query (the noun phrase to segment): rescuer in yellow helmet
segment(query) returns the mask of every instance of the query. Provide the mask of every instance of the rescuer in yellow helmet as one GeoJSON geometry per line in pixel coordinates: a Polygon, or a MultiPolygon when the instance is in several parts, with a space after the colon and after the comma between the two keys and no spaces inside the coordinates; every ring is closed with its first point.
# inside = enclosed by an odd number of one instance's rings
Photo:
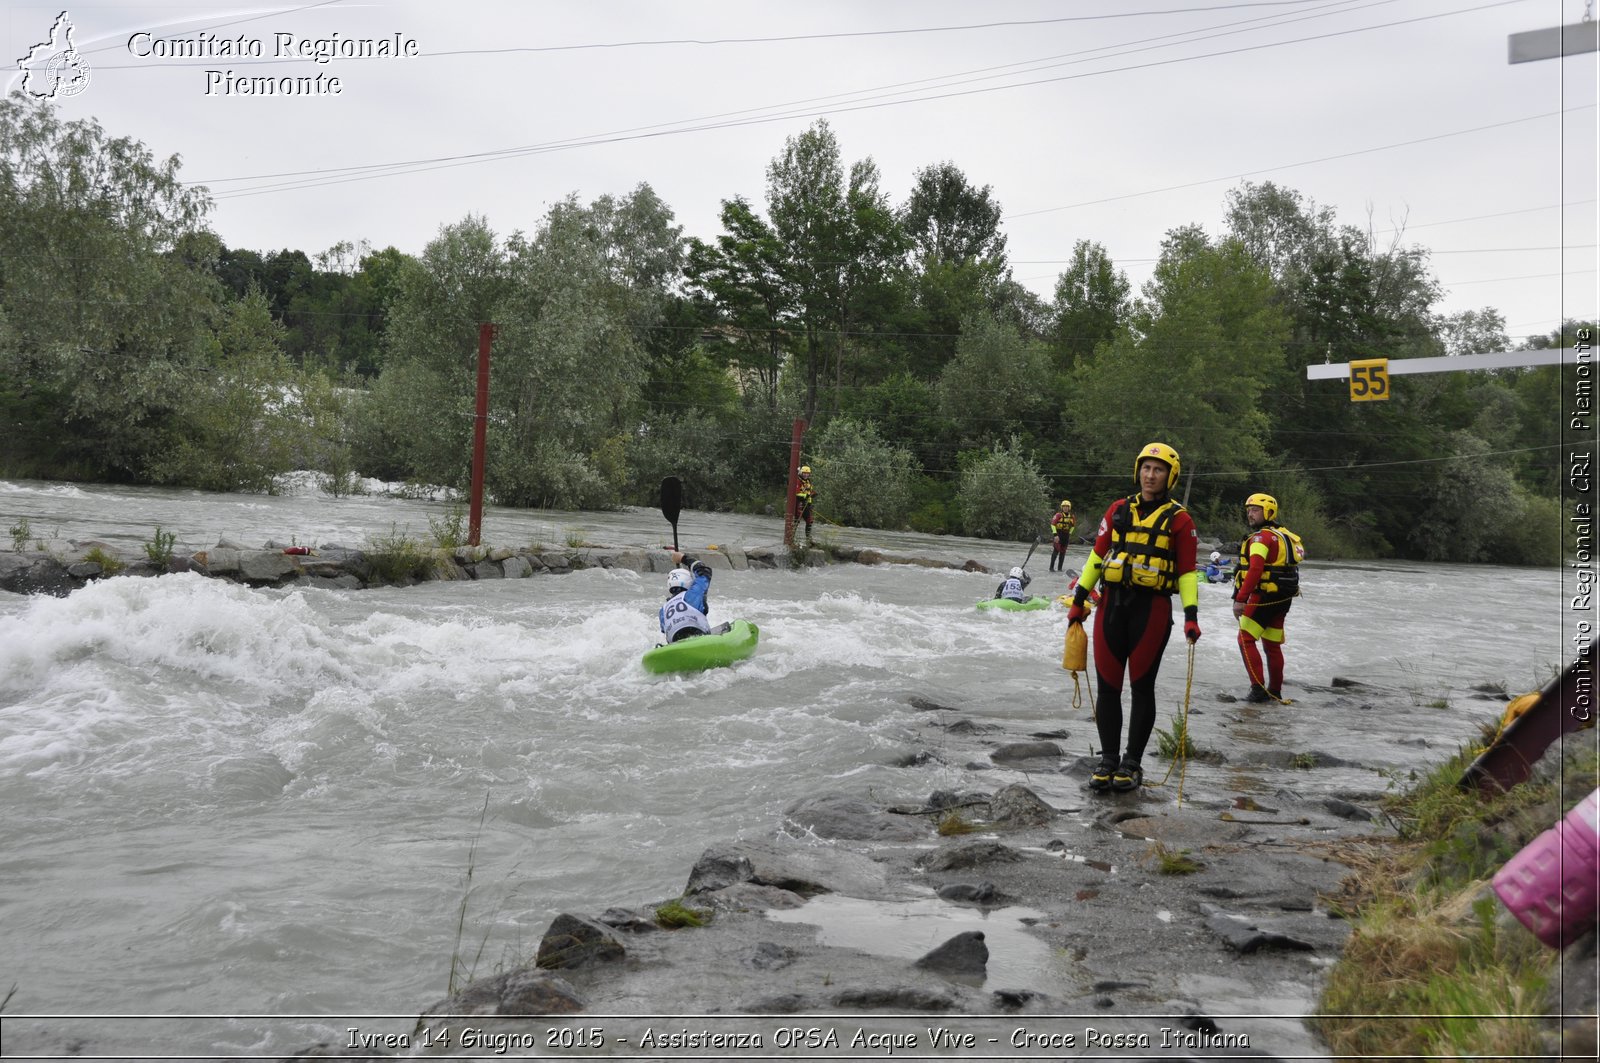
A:
{"type": "Polygon", "coordinates": [[[1156,720],[1155,686],[1161,659],[1173,625],[1172,595],[1177,592],[1183,605],[1185,636],[1191,644],[1200,638],[1196,565],[1197,533],[1190,513],[1169,495],[1181,469],[1178,452],[1164,443],[1150,443],[1140,451],[1134,467],[1138,491],[1111,504],[1099,526],[1093,548],[1078,583],[1067,621],[1081,624],[1088,614],[1087,599],[1098,583],[1103,599],[1095,614],[1093,653],[1097,684],[1095,715],[1102,756],[1089,781],[1090,790],[1132,791],[1142,784],[1141,760],[1156,720]],[[1131,690],[1127,740],[1119,760],[1123,717],[1121,695],[1124,671],[1131,690]]]}

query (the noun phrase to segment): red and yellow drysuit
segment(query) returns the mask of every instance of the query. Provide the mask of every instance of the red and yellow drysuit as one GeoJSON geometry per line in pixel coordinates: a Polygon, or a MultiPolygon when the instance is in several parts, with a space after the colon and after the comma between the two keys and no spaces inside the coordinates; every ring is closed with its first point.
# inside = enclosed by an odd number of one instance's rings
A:
{"type": "Polygon", "coordinates": [[[1102,750],[1116,750],[1120,743],[1122,723],[1121,694],[1124,670],[1131,690],[1126,755],[1136,761],[1142,757],[1156,720],[1155,686],[1162,656],[1173,626],[1172,593],[1178,593],[1188,623],[1197,616],[1196,530],[1190,513],[1166,494],[1150,503],[1137,494],[1112,502],[1100,524],[1091,553],[1079,580],[1079,593],[1092,592],[1098,584],[1102,592],[1101,607],[1095,611],[1093,654],[1097,683],[1095,715],[1102,750]]]}
{"type": "Polygon", "coordinates": [[[1284,623],[1293,599],[1299,592],[1297,560],[1291,543],[1275,524],[1268,523],[1242,541],[1235,569],[1233,600],[1244,607],[1239,616],[1238,642],[1251,683],[1264,689],[1275,698],[1281,698],[1284,664],[1281,644],[1285,641],[1284,623]],[[1257,639],[1262,642],[1262,652],[1257,649],[1257,639]],[[1263,673],[1263,650],[1267,667],[1263,673]]]}

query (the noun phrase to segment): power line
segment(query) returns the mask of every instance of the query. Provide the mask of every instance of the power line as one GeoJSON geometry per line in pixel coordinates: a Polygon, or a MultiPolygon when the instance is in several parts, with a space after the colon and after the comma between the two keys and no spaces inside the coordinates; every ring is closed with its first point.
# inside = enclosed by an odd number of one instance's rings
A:
{"type": "MultiPolygon", "coordinates": [[[[1261,0],[1257,2],[1212,5],[1200,7],[1116,12],[1108,14],[1071,16],[1046,19],[1001,21],[945,26],[931,26],[758,37],[688,38],[603,42],[579,44],[466,49],[420,53],[417,57],[424,58],[555,52],[650,47],[742,45],[973,31],[978,30],[1117,20],[1140,17],[1180,15],[1217,11],[1305,5],[1319,0],[1261,0]]],[[[100,64],[97,69],[109,70],[160,67],[195,67],[203,64],[155,63],[112,66],[100,64]]],[[[309,61],[301,57],[237,64],[244,67],[309,61]]],[[[256,20],[244,19],[234,23],[224,23],[215,28],[256,20]]]]}
{"type": "MultiPolygon", "coordinates": [[[[1192,36],[1203,31],[1191,30],[1057,55],[919,79],[774,104],[704,115],[689,119],[626,128],[592,136],[606,137],[652,130],[668,130],[692,122],[706,122],[743,115],[752,115],[781,108],[789,108],[832,100],[848,99],[852,97],[879,98],[865,95],[871,93],[880,93],[909,86],[926,85],[941,82],[961,84],[950,79],[1041,64],[1066,65],[1054,61],[1120,48],[1128,48],[1122,54],[1143,49],[1126,47],[1130,45],[1144,45],[1174,37],[1192,36]]],[[[487,161],[513,153],[534,152],[575,145],[587,137],[467,154],[342,167],[337,167],[228,178],[216,178],[195,183],[213,183],[310,176],[320,174],[345,174],[367,170],[378,170],[433,163],[480,159],[487,161]]],[[[1267,18],[1256,18],[1209,28],[1222,29],[1249,25],[1256,22],[1266,22],[1267,18]]],[[[1336,0],[1326,7],[1345,7],[1354,0],[1336,0]]],[[[1378,0],[1378,4],[1370,4],[1366,6],[1391,3],[1396,0],[1378,0]]]]}
{"type": "Polygon", "coordinates": [[[1277,171],[1344,159],[1491,130],[1595,108],[1597,104],[1586,104],[1571,108],[1546,112],[1470,128],[1295,162],[1175,185],[1123,194],[1087,201],[1007,215],[1001,220],[1009,220],[1127,200],[1146,196],[1187,189],[1224,181],[1232,181],[1277,171]]]}
{"type": "MultiPolygon", "coordinates": [[[[523,148],[475,153],[435,164],[428,160],[416,163],[385,164],[391,171],[236,190],[215,198],[231,199],[313,187],[320,187],[491,161],[547,152],[775,122],[798,117],[813,117],[955,98],[1139,70],[1278,47],[1440,19],[1518,3],[1523,0],[1498,0],[1481,6],[1304,37],[1082,73],[918,97],[791,112],[727,122],[714,122],[652,132],[586,137],[523,148]]],[[[1018,217],[1068,208],[1062,207],[1009,216],[1018,217]]]]}

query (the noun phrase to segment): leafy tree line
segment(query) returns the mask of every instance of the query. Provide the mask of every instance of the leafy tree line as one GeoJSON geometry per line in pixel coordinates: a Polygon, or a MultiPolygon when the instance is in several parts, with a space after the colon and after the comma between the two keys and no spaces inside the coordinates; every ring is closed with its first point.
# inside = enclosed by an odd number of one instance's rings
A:
{"type": "MultiPolygon", "coordinates": [[[[487,485],[503,504],[580,508],[649,503],[663,475],[681,475],[697,508],[781,508],[791,422],[804,417],[824,521],[1030,539],[1059,499],[1071,497],[1088,521],[1132,484],[1132,454],[1159,438],[1184,455],[1184,492],[1205,535],[1236,537],[1244,495],[1269,490],[1318,555],[1551,563],[1560,557],[1557,369],[1396,376],[1390,402],[1352,404],[1339,384],[1304,379],[1311,362],[1465,353],[1511,346],[1493,308],[1441,317],[1426,248],[1378,240],[1286,187],[1246,184],[1229,193],[1220,232],[1189,224],[1169,231],[1150,280],[1137,294],[1100,244],[1079,239],[1047,302],[1012,277],[998,199],[947,160],[921,168],[904,203],[892,203],[870,156],[849,163],[826,121],[788,139],[769,165],[763,203],[736,194],[723,201],[719,233],[688,237],[649,185],[586,203],[573,195],[516,230],[471,215],[444,226],[419,255],[340,243],[322,252],[230,250],[208,230],[209,197],[178,181],[178,162],[12,95],[0,110],[0,473],[270,491],[288,469],[318,469],[330,490],[351,490],[355,473],[462,488],[468,483],[478,325],[495,322],[487,485]]],[[[1559,332],[1524,344],[1565,345],[1559,332]]]]}

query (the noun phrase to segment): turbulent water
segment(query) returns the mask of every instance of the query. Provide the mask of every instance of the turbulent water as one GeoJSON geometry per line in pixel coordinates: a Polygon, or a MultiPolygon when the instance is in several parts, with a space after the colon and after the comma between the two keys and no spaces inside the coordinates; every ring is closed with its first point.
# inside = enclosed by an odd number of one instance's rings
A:
{"type": "MultiPolygon", "coordinates": [[[[994,780],[944,760],[917,696],[1016,734],[1065,728],[1070,752],[1088,754],[1094,734],[1060,666],[1062,612],[994,614],[971,607],[994,590],[995,576],[908,566],[835,565],[813,571],[719,571],[712,590],[713,619],[750,618],[763,632],[757,655],[733,668],[691,676],[648,676],[637,659],[651,644],[663,578],[615,570],[362,592],[255,590],[190,575],[105,580],[63,599],[0,596],[0,966],[17,989],[5,1009],[6,1052],[102,1052],[110,1041],[183,1052],[283,1053],[343,1027],[299,1016],[412,1013],[444,996],[453,955],[482,974],[530,955],[552,915],[670,898],[708,842],[769,832],[788,803],[828,789],[917,801],[936,788],[992,788],[994,780]],[[77,1015],[214,1016],[122,1022],[114,1032],[77,1015]]],[[[1553,675],[1560,655],[1558,570],[1310,562],[1290,624],[1288,695],[1347,676],[1385,688],[1384,701],[1325,715],[1282,713],[1273,739],[1291,750],[1319,750],[1365,766],[1306,773],[1306,789],[1383,790],[1390,775],[1441,761],[1503,706],[1470,690],[1477,683],[1532,690],[1553,675]]],[[[96,538],[135,553],[157,524],[194,550],[217,540],[359,544],[397,527],[423,536],[444,505],[373,498],[268,497],[0,482],[0,524],[27,517],[36,538],[96,538]]],[[[490,511],[485,542],[660,544],[672,531],[655,511],[584,514],[490,511]]],[[[1192,734],[1205,747],[1218,692],[1245,689],[1223,587],[1202,587],[1202,638],[1194,657],[1192,734]]],[[[830,528],[828,535],[892,550],[1004,566],[1020,561],[1026,545],[830,528]]],[[[777,542],[778,520],[684,512],[678,527],[684,547],[777,542]]],[[[1161,676],[1162,727],[1184,702],[1186,653],[1175,640],[1161,676]]],[[[1035,555],[1036,594],[1066,589],[1035,555]]],[[[1190,785],[1203,789],[1216,768],[1194,765],[1190,785]]]]}

